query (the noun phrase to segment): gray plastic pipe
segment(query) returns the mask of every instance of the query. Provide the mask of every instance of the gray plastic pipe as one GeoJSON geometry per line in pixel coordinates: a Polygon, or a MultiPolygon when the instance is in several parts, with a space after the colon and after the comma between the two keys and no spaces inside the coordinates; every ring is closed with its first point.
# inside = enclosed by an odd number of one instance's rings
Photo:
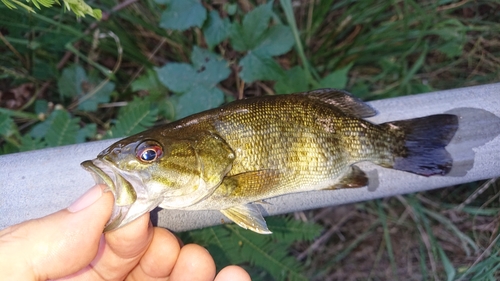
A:
{"type": "MultiPolygon", "coordinates": [[[[500,177],[500,84],[486,85],[369,102],[380,114],[368,120],[376,123],[413,118],[442,113],[454,113],[460,117],[459,129],[447,149],[454,157],[454,167],[448,176],[425,177],[379,167],[370,163],[362,163],[358,165],[370,176],[370,186],[362,188],[292,194],[270,199],[262,206],[268,215],[272,215],[349,203],[427,190],[496,177],[500,177]]],[[[82,161],[94,158],[98,153],[116,140],[108,140],[0,156],[0,229],[30,219],[40,217],[65,208],[94,184],[91,175],[79,166],[82,161]]],[[[153,222],[158,225],[176,231],[184,231],[219,224],[225,219],[218,211],[199,211],[155,210],[152,216],[153,222]]]]}

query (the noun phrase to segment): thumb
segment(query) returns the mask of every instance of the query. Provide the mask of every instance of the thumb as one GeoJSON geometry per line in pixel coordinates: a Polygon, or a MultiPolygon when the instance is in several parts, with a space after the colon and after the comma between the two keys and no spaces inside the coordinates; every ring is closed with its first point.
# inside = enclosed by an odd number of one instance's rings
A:
{"type": "Polygon", "coordinates": [[[103,193],[105,185],[96,185],[90,189],[68,208],[42,218],[28,221],[0,231],[0,280],[42,280],[58,278],[76,272],[90,263],[97,253],[100,238],[105,225],[111,215],[113,203],[113,197],[111,193],[103,193]]]}

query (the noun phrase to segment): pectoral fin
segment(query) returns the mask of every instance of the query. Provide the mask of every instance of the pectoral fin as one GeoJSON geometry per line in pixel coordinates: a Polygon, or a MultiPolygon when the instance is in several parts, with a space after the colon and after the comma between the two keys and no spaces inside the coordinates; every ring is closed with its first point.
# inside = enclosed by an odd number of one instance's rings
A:
{"type": "Polygon", "coordinates": [[[280,176],[279,171],[270,169],[266,170],[262,170],[247,172],[230,176],[226,176],[221,184],[215,192],[215,195],[219,197],[245,198],[252,197],[270,197],[268,196],[264,196],[279,184],[280,176]]]}
{"type": "Polygon", "coordinates": [[[240,205],[227,209],[221,211],[224,215],[244,229],[248,229],[261,234],[271,234],[272,232],[267,228],[267,224],[260,211],[256,205],[248,204],[240,205]]]}
{"type": "Polygon", "coordinates": [[[368,185],[368,178],[365,173],[366,172],[362,171],[358,166],[352,165],[348,173],[347,173],[341,178],[339,182],[331,187],[327,188],[326,189],[326,190],[330,190],[344,188],[354,188],[366,186],[368,185]]]}

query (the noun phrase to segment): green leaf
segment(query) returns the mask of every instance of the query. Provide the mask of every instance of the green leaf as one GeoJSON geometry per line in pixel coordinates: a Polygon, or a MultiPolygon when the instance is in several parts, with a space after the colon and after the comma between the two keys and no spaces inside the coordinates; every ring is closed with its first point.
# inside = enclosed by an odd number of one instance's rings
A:
{"type": "Polygon", "coordinates": [[[206,42],[209,48],[211,49],[218,44],[228,37],[230,32],[231,24],[228,18],[221,19],[217,11],[214,10],[209,13],[209,17],[207,23],[203,29],[203,33],[205,37],[206,42]]]}
{"type": "MultiPolygon", "coordinates": [[[[57,77],[58,73],[58,72],[55,65],[46,61],[39,59],[35,59],[34,62],[32,70],[32,75],[36,78],[42,80],[49,80],[57,77]]],[[[48,37],[51,37],[51,44],[47,42],[47,45],[54,45],[55,38],[53,37],[56,37],[60,38],[60,36],[57,36],[53,35],[51,36],[43,36],[40,41],[48,37]]],[[[64,46],[67,41],[59,45],[59,47],[64,48],[64,46]]],[[[57,48],[52,49],[50,50],[55,52],[57,48]]],[[[41,42],[42,44],[46,42],[41,42]]]]}
{"type": "Polygon", "coordinates": [[[34,138],[28,134],[26,134],[22,137],[21,141],[21,145],[19,149],[21,152],[28,151],[45,148],[47,145],[42,139],[38,138],[34,138]]]}
{"type": "Polygon", "coordinates": [[[182,118],[190,115],[196,113],[213,108],[220,106],[224,101],[224,96],[223,92],[216,88],[209,88],[198,86],[194,87],[189,91],[180,96],[176,100],[176,118],[182,118]]]}
{"type": "Polygon", "coordinates": [[[131,83],[131,88],[133,92],[142,91],[146,91],[153,95],[155,95],[159,92],[165,92],[165,89],[163,85],[159,80],[156,72],[152,69],[148,68],[144,74],[131,83]]]}
{"type": "MultiPolygon", "coordinates": [[[[93,9],[87,4],[81,0],[63,0],[64,5],[65,3],[65,8],[74,12],[77,17],[88,15],[92,16],[99,20],[102,18],[102,14],[101,10],[97,9],[93,9]]],[[[27,10],[27,11],[35,13],[35,10],[20,1],[16,0],[0,0],[10,9],[16,9],[17,5],[27,10]]],[[[36,8],[41,9],[41,6],[48,8],[52,6],[56,3],[59,4],[59,1],[55,0],[31,0],[26,2],[32,2],[36,8]]]]}
{"type": "Polygon", "coordinates": [[[348,73],[351,68],[354,65],[351,63],[345,67],[337,70],[329,74],[320,81],[320,87],[325,88],[330,88],[345,89],[346,86],[348,81],[348,73]]]}
{"type": "Polygon", "coordinates": [[[459,41],[450,41],[442,45],[437,48],[440,52],[446,55],[450,59],[461,55],[463,50],[463,42],[459,41]]]}
{"type": "Polygon", "coordinates": [[[284,54],[291,50],[294,44],[294,39],[293,34],[291,30],[288,26],[280,25],[275,25],[268,28],[261,38],[258,46],[253,51],[257,53],[262,56],[275,56],[284,54]]]}
{"type": "Polygon", "coordinates": [[[64,68],[60,77],[58,81],[58,86],[59,92],[62,97],[75,97],[81,95],[83,92],[82,87],[82,83],[87,82],[87,76],[84,69],[78,64],[74,64],[70,66],[65,68],[64,68]]]}
{"type": "Polygon", "coordinates": [[[250,83],[257,80],[278,80],[285,75],[283,70],[275,60],[270,57],[264,56],[260,56],[258,53],[250,52],[240,61],[239,66],[243,68],[240,73],[240,77],[247,83],[250,83]]]}
{"type": "Polygon", "coordinates": [[[273,0],[268,3],[261,5],[256,8],[245,15],[242,24],[237,23],[233,24],[230,33],[230,37],[231,43],[234,49],[241,52],[254,49],[258,44],[260,42],[260,38],[268,28],[270,20],[273,14],[272,9],[273,0]]]}
{"type": "Polygon", "coordinates": [[[7,154],[20,152],[20,151],[19,147],[18,147],[13,144],[9,142],[5,142],[0,148],[0,155],[2,155],[7,154]]]}
{"type": "Polygon", "coordinates": [[[189,65],[184,63],[170,63],[156,70],[160,81],[171,90],[182,95],[172,97],[172,102],[175,104],[176,118],[181,118],[197,112],[219,106],[224,100],[224,94],[215,87],[219,82],[225,79],[231,74],[226,61],[219,56],[207,50],[196,47],[194,47],[191,58],[193,64],[189,65]]]}
{"type": "Polygon", "coordinates": [[[223,9],[229,14],[227,15],[234,15],[237,11],[238,5],[235,3],[226,3],[223,5],[223,9]]]}
{"type": "Polygon", "coordinates": [[[253,267],[258,267],[272,276],[272,280],[308,280],[301,272],[305,267],[289,253],[289,249],[293,243],[300,241],[310,241],[316,237],[321,233],[322,227],[313,223],[306,223],[286,217],[268,217],[266,220],[271,231],[273,231],[273,235],[261,235],[241,228],[233,224],[219,226],[188,232],[189,237],[183,237],[183,240],[200,244],[208,248],[213,257],[218,267],[223,267],[229,264],[246,264],[250,263],[253,267]]]}
{"type": "Polygon", "coordinates": [[[65,5],[66,9],[71,10],[78,17],[85,17],[85,15],[89,15],[99,20],[102,18],[102,11],[99,9],[94,9],[84,2],[85,1],[79,0],[62,0],[65,5]]]}
{"type": "Polygon", "coordinates": [[[125,107],[121,108],[118,114],[118,119],[115,124],[108,133],[105,137],[122,137],[132,135],[138,133],[147,129],[151,127],[157,119],[158,109],[152,106],[151,102],[149,100],[137,98],[135,97],[133,101],[128,103],[125,107]]]}
{"type": "Polygon", "coordinates": [[[5,137],[9,137],[16,133],[17,131],[17,127],[14,122],[10,117],[9,115],[2,113],[0,113],[0,136],[5,137]]]}
{"type": "Polygon", "coordinates": [[[64,110],[56,110],[51,113],[48,119],[43,122],[45,125],[46,130],[44,138],[49,147],[53,147],[65,145],[70,144],[74,144],[76,141],[76,136],[79,129],[79,125],[78,124],[80,120],[79,118],[72,118],[68,112],[64,110]]]}
{"type": "Polygon", "coordinates": [[[91,123],[78,130],[78,132],[76,136],[76,143],[81,143],[85,142],[87,138],[93,138],[96,134],[97,130],[97,126],[95,123],[91,123]]]}
{"type": "Polygon", "coordinates": [[[229,70],[227,61],[226,61],[219,56],[207,50],[199,48],[195,46],[192,53],[191,58],[193,65],[196,69],[197,73],[195,77],[196,79],[196,83],[202,84],[208,87],[214,87],[216,84],[225,79],[230,75],[230,70],[229,70]]]}
{"type": "Polygon", "coordinates": [[[191,65],[184,63],[170,63],[160,68],[156,69],[160,82],[171,90],[175,92],[186,92],[192,87],[192,83],[195,78],[198,75],[191,65]]]}
{"type": "Polygon", "coordinates": [[[283,76],[275,83],[274,88],[277,94],[286,94],[298,92],[304,92],[309,90],[309,85],[305,71],[299,66],[296,66],[291,69],[285,72],[285,75],[283,76]]]}
{"type": "Polygon", "coordinates": [[[169,0],[160,2],[167,4],[167,9],[162,13],[159,26],[168,29],[183,31],[189,28],[194,27],[201,27],[206,19],[207,15],[206,9],[205,9],[199,0],[169,0]]]}
{"type": "Polygon", "coordinates": [[[37,99],[35,102],[34,106],[34,110],[37,115],[40,114],[45,114],[48,110],[48,101],[43,99],[37,99]]]}
{"type": "MultiPolygon", "coordinates": [[[[112,82],[108,82],[105,84],[88,98],[87,99],[85,95],[81,97],[78,105],[78,109],[80,110],[93,112],[97,111],[99,104],[109,102],[111,94],[115,88],[115,84],[112,82]]],[[[94,89],[89,90],[94,92],[94,89]]]]}

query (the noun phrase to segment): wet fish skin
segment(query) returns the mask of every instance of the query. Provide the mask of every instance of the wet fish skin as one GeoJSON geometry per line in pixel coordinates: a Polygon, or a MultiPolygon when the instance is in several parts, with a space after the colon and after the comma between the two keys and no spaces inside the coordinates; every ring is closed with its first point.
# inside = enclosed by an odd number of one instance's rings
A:
{"type": "Polygon", "coordinates": [[[241,226],[260,233],[270,233],[256,204],[267,198],[296,192],[366,186],[368,182],[366,174],[353,164],[362,161],[370,161],[382,166],[428,176],[437,174],[444,175],[451,169],[452,158],[444,148],[452,138],[458,126],[457,116],[444,114],[377,125],[362,119],[375,115],[376,111],[360,100],[343,91],[331,89],[322,89],[310,92],[278,96],[268,96],[237,101],[221,107],[190,116],[178,121],[151,129],[119,141],[100,153],[96,159],[86,163],[86,168],[92,170],[101,169],[115,181],[113,189],[117,202],[135,202],[125,206],[117,206],[107,229],[120,227],[159,205],[163,208],[193,210],[216,209],[241,226]],[[145,152],[147,157],[153,150],[157,157],[152,161],[141,160],[141,155],[145,152]],[[131,197],[135,192],[136,198],[131,197]]]}

